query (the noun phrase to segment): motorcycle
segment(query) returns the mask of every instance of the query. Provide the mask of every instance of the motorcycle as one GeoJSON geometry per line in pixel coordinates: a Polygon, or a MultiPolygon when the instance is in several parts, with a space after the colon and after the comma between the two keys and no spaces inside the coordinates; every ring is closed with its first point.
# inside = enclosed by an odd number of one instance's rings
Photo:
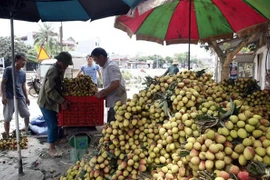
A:
{"type": "Polygon", "coordinates": [[[29,86],[28,90],[28,94],[32,96],[33,97],[38,97],[38,96],[40,89],[41,84],[39,79],[38,79],[36,75],[34,76],[32,76],[31,80],[28,82],[27,83],[28,87],[29,86]]]}

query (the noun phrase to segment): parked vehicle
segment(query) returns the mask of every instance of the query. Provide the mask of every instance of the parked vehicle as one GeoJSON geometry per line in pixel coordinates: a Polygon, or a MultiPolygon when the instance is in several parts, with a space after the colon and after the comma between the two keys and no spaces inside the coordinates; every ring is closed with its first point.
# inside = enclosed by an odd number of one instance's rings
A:
{"type": "Polygon", "coordinates": [[[27,82],[28,87],[29,86],[28,90],[28,94],[33,97],[38,97],[38,96],[40,89],[41,84],[39,78],[38,79],[36,74],[33,76],[32,76],[31,80],[27,82]]]}
{"type": "MultiPolygon", "coordinates": [[[[46,59],[48,60],[43,60],[40,64],[39,68],[37,72],[39,74],[38,78],[39,76],[41,83],[42,81],[42,80],[45,76],[45,75],[50,67],[51,66],[58,60],[54,59],[46,59]]],[[[64,77],[71,78],[73,77],[73,65],[69,65],[71,66],[68,66],[65,72],[65,73],[64,77]]]]}
{"type": "MultiPolygon", "coordinates": [[[[50,67],[51,66],[58,60],[54,59],[47,59],[49,60],[44,60],[40,63],[39,67],[35,73],[35,74],[27,84],[29,86],[28,93],[33,97],[38,97],[39,92],[40,90],[41,84],[45,75],[50,67]]],[[[71,78],[72,78],[73,74],[73,66],[68,66],[68,68],[66,69],[64,77],[71,78]]]]}

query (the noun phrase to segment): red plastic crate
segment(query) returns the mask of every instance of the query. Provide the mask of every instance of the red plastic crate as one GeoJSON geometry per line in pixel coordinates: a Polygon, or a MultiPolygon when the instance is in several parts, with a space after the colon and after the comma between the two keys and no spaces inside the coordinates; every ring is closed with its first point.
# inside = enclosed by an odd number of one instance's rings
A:
{"type": "Polygon", "coordinates": [[[71,103],[68,110],[64,110],[60,108],[60,110],[58,116],[58,125],[61,126],[71,126],[75,127],[82,126],[99,126],[104,124],[104,100],[102,99],[98,99],[97,97],[93,96],[66,96],[65,99],[69,101],[71,103]]]}

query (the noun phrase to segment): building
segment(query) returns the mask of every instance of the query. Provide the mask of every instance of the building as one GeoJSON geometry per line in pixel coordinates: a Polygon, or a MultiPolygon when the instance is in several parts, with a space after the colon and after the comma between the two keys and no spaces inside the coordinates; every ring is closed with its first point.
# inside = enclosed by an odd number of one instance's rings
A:
{"type": "Polygon", "coordinates": [[[152,68],[152,61],[148,61],[146,62],[142,61],[138,61],[136,58],[132,58],[126,55],[123,55],[111,54],[110,57],[111,60],[116,62],[118,64],[121,69],[147,69],[152,68]]]}
{"type": "MultiPolygon", "coordinates": [[[[269,41],[269,36],[266,37],[262,34],[258,34],[253,40],[252,42],[249,42],[249,46],[250,45],[254,46],[253,51],[246,53],[238,53],[235,57],[235,59],[233,63],[237,65],[237,77],[251,77],[257,80],[258,81],[258,85],[263,89],[270,89],[270,57],[269,49],[267,41],[269,41]]],[[[221,79],[220,75],[221,70],[221,66],[219,62],[218,58],[216,55],[215,60],[216,60],[218,65],[218,69],[216,71],[217,78],[216,79],[218,83],[221,79]]],[[[232,48],[237,46],[241,41],[241,38],[237,38],[229,41],[228,41],[230,44],[232,48]]],[[[224,49],[223,45],[221,43],[219,48],[224,49]]]]}
{"type": "Polygon", "coordinates": [[[63,48],[69,51],[70,50],[75,50],[76,46],[77,46],[78,42],[77,42],[71,37],[67,38],[67,39],[62,41],[62,46],[66,48],[63,48]]]}
{"type": "Polygon", "coordinates": [[[92,39],[81,41],[78,42],[75,48],[75,51],[87,54],[90,54],[94,48],[99,47],[100,45],[100,41],[99,43],[98,39],[94,38],[96,39],[92,39]]]}
{"type": "Polygon", "coordinates": [[[267,47],[267,45],[260,47],[256,52],[254,52],[253,60],[254,66],[254,78],[258,81],[261,88],[262,89],[266,89],[270,90],[270,57],[269,49],[270,47],[267,47]]]}

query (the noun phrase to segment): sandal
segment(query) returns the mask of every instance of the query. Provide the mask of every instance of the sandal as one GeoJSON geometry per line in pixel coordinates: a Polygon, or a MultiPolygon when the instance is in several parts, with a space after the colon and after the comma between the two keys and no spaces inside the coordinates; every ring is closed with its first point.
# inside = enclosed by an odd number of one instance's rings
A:
{"type": "Polygon", "coordinates": [[[54,153],[50,152],[47,153],[52,157],[61,157],[63,153],[61,151],[57,150],[56,149],[54,153]]]}

